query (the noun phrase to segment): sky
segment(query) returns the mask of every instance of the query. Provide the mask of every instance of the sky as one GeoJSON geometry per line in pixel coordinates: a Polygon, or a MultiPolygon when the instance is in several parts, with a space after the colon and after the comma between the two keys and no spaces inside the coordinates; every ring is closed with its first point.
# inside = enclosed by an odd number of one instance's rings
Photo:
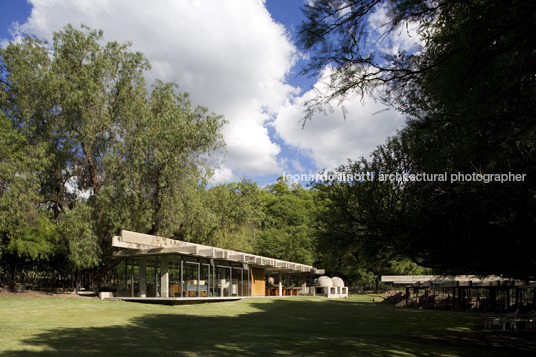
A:
{"type": "MultiPolygon", "coordinates": [[[[22,35],[31,35],[50,42],[53,33],[70,23],[76,26],[83,24],[103,30],[106,41],[132,42],[132,50],[143,51],[153,67],[146,75],[147,82],[151,83],[157,79],[178,83],[180,90],[190,93],[193,104],[207,107],[211,112],[224,115],[228,123],[222,130],[227,147],[215,175],[213,183],[228,183],[248,178],[262,186],[272,183],[282,175],[314,174],[323,169],[330,169],[367,155],[404,125],[405,119],[393,110],[388,110],[370,97],[356,98],[345,103],[347,114],[345,119],[341,108],[335,105],[333,112],[317,115],[302,128],[303,102],[313,96],[313,88],[322,88],[320,79],[297,75],[307,59],[307,54],[299,51],[296,44],[298,27],[304,18],[300,9],[306,0],[132,0],[0,0],[0,47],[22,35]]],[[[382,44],[393,49],[413,45],[415,41],[407,32],[382,44]]],[[[372,16],[379,24],[385,15],[381,10],[372,16]]]]}

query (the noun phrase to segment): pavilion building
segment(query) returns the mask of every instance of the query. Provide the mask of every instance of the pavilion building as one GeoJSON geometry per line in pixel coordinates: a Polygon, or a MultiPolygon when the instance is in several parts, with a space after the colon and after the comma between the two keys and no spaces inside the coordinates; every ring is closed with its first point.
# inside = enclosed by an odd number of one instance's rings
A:
{"type": "Polygon", "coordinates": [[[118,263],[114,269],[116,288],[112,296],[134,301],[165,300],[232,300],[244,297],[275,295],[307,295],[306,276],[312,274],[323,274],[324,270],[308,265],[286,261],[221,248],[122,230],[120,236],[115,236],[112,240],[112,246],[117,249],[113,254],[118,263]],[[283,288],[283,276],[299,276],[300,286],[293,288],[283,288]],[[278,277],[277,287],[266,287],[266,277],[269,275],[278,277]]]}
{"type": "Polygon", "coordinates": [[[534,311],[536,307],[536,282],[511,279],[495,276],[482,277],[471,275],[443,276],[435,275],[394,275],[390,276],[382,276],[381,281],[387,286],[392,286],[399,289],[405,289],[405,293],[400,295],[402,305],[426,308],[439,308],[464,311],[487,311],[504,312],[520,310],[525,311],[534,311]]]}

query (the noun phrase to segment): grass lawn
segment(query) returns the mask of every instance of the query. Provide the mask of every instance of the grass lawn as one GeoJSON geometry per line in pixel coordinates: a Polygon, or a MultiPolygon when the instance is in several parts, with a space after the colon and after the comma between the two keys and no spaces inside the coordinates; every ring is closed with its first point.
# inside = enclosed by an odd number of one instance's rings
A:
{"type": "Polygon", "coordinates": [[[362,356],[455,356],[478,355],[495,356],[530,354],[536,335],[525,332],[483,330],[481,315],[396,308],[385,303],[372,302],[373,295],[355,295],[345,300],[328,300],[323,298],[305,297],[275,299],[261,298],[229,302],[171,306],[132,303],[91,299],[42,297],[38,298],[21,298],[14,295],[0,296],[0,356],[50,356],[143,356],[152,355],[221,356],[277,355],[362,356]]]}

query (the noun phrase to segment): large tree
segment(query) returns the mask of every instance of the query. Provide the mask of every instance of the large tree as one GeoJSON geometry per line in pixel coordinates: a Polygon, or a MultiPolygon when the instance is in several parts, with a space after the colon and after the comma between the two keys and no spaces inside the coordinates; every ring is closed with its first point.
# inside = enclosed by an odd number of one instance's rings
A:
{"type": "MultiPolygon", "coordinates": [[[[2,189],[0,193],[2,217],[14,210],[27,225],[33,211],[47,211],[42,216],[55,226],[56,252],[65,257],[67,265],[77,270],[94,267],[109,251],[111,237],[121,228],[156,234],[171,234],[185,217],[184,202],[204,184],[211,171],[211,154],[223,146],[220,130],[224,122],[221,116],[209,113],[206,108],[192,106],[187,93],[179,93],[175,84],[158,81],[148,91],[143,73],[151,68],[142,53],[130,51],[128,43],[104,42],[102,32],[83,27],[80,31],[69,25],[55,34],[51,45],[29,36],[0,50],[0,73],[2,125],[1,153],[6,151],[7,159],[2,159],[2,189]],[[9,151],[9,145],[18,149],[16,153],[9,151]],[[13,197],[24,197],[15,202],[13,197]],[[42,158],[38,165],[34,162],[42,158]]],[[[12,247],[22,236],[16,228],[2,223],[3,239],[10,239],[12,247]]],[[[35,229],[48,227],[33,224],[35,229]]]]}
{"type": "Polygon", "coordinates": [[[409,182],[398,184],[378,181],[352,184],[351,207],[357,208],[347,214],[359,223],[356,227],[375,234],[358,236],[372,244],[380,243],[389,249],[406,254],[422,264],[450,272],[505,275],[529,279],[534,277],[536,245],[530,236],[536,226],[534,169],[535,119],[533,104],[536,97],[536,37],[536,4],[531,1],[416,1],[400,0],[396,1],[317,1],[306,7],[307,22],[300,28],[303,47],[314,51],[313,62],[305,71],[331,66],[332,75],[328,94],[316,98],[309,110],[332,99],[344,99],[357,92],[377,89],[376,95],[410,117],[407,128],[376,150],[372,158],[341,168],[343,172],[355,174],[369,170],[379,173],[426,173],[470,174],[513,173],[526,174],[524,182],[409,182]],[[407,21],[419,23],[422,48],[417,51],[383,54],[365,44],[369,15],[382,6],[388,16],[387,31],[394,31],[407,21]]]}

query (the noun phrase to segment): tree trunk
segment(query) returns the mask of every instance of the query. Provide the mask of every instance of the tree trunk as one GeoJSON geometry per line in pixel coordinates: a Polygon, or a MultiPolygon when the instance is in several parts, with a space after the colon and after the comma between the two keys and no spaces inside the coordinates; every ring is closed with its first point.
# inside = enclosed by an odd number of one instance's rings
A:
{"type": "Polygon", "coordinates": [[[89,150],[86,150],[86,145],[83,143],[81,143],[82,149],[87,161],[89,174],[89,178],[91,182],[93,190],[95,196],[100,196],[100,190],[101,186],[100,182],[98,178],[95,162],[93,157],[94,145],[93,143],[89,145],[89,150]]]}

